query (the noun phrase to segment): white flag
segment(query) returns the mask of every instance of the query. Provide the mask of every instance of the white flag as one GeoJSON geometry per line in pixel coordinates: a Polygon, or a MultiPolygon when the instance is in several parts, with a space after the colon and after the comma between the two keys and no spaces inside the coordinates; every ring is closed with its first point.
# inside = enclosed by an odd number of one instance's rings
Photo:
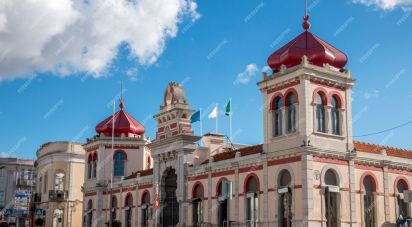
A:
{"type": "Polygon", "coordinates": [[[218,115],[218,106],[216,105],[212,111],[208,116],[209,119],[215,119],[218,115]]]}

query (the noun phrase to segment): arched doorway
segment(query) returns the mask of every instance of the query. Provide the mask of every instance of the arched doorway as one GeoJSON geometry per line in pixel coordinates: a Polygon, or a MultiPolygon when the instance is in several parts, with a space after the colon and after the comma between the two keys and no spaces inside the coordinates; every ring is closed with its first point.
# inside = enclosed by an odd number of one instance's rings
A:
{"type": "Polygon", "coordinates": [[[93,201],[91,200],[89,200],[87,204],[86,219],[86,227],[92,227],[93,221],[93,201]]]}
{"type": "Polygon", "coordinates": [[[141,204],[142,209],[142,213],[141,218],[142,218],[141,223],[142,227],[150,226],[149,225],[149,213],[150,199],[150,195],[148,191],[145,191],[142,197],[142,206],[141,204]]]}
{"type": "Polygon", "coordinates": [[[282,170],[280,174],[279,175],[278,183],[279,203],[279,226],[284,227],[290,227],[292,224],[292,191],[290,187],[291,186],[292,178],[290,172],[287,170],[282,170]]]}
{"type": "Polygon", "coordinates": [[[163,182],[163,189],[165,190],[161,190],[164,192],[163,199],[162,222],[163,226],[167,227],[171,226],[175,226],[178,224],[179,218],[179,205],[177,201],[176,193],[177,187],[177,176],[175,170],[176,169],[168,168],[170,169],[166,170],[164,175],[163,182]]]}
{"type": "Polygon", "coordinates": [[[339,183],[337,177],[335,173],[332,169],[328,169],[325,173],[324,180],[326,185],[324,197],[325,206],[326,226],[329,227],[337,227],[338,225],[338,220],[339,214],[338,216],[339,206],[339,183]]]}
{"type": "Polygon", "coordinates": [[[245,186],[246,204],[246,216],[245,214],[246,220],[246,226],[249,227],[257,227],[258,225],[258,213],[259,205],[258,201],[259,187],[259,182],[256,175],[251,175],[247,178],[245,186]]]}
{"type": "Polygon", "coordinates": [[[132,212],[133,202],[133,198],[131,194],[129,194],[126,196],[125,203],[125,227],[131,227],[132,225],[132,212]]]}
{"type": "Polygon", "coordinates": [[[192,214],[193,226],[198,227],[196,226],[201,226],[203,221],[203,201],[202,203],[203,197],[203,187],[201,183],[199,183],[194,186],[192,198],[192,214]]]}
{"type": "Polygon", "coordinates": [[[363,201],[364,205],[363,204],[364,226],[367,227],[374,227],[375,225],[375,199],[376,183],[372,176],[368,175],[364,177],[362,184],[364,188],[364,193],[363,197],[364,197],[363,201]]]}
{"type": "Polygon", "coordinates": [[[397,200],[398,209],[397,210],[397,216],[402,215],[403,217],[407,217],[409,215],[408,208],[408,203],[405,202],[403,194],[405,190],[409,190],[409,188],[407,182],[403,179],[399,179],[396,184],[397,200]]]}
{"type": "Polygon", "coordinates": [[[218,201],[218,226],[221,227],[227,226],[228,220],[228,200],[227,196],[223,195],[223,185],[226,184],[227,180],[224,178],[223,178],[219,180],[218,185],[217,191],[218,201]]]}

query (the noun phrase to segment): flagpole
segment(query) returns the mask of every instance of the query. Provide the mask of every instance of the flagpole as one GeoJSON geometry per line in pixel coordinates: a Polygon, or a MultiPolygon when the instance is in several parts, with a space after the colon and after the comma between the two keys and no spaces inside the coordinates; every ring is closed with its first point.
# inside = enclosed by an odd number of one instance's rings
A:
{"type": "Polygon", "coordinates": [[[230,119],[229,117],[230,131],[230,138],[231,142],[233,142],[232,131],[232,99],[231,96],[229,100],[230,104],[229,103],[230,107],[230,111],[229,115],[230,119]]]}
{"type": "MultiPolygon", "coordinates": [[[[112,197],[113,179],[113,166],[111,172],[110,186],[109,203],[109,227],[112,227],[113,218],[112,215],[112,208],[113,204],[112,203],[112,197]]],[[[112,136],[111,140],[112,156],[114,153],[114,136],[115,118],[114,120],[115,112],[115,100],[113,100],[113,107],[112,124],[112,136]]],[[[114,163],[112,161],[112,167],[114,163]]]]}
{"type": "Polygon", "coordinates": [[[202,109],[200,108],[199,112],[200,110],[200,136],[203,137],[202,122],[202,109]]]}
{"type": "Polygon", "coordinates": [[[216,133],[218,133],[218,117],[219,113],[218,108],[218,104],[216,104],[216,111],[217,109],[216,114],[216,133]]]}

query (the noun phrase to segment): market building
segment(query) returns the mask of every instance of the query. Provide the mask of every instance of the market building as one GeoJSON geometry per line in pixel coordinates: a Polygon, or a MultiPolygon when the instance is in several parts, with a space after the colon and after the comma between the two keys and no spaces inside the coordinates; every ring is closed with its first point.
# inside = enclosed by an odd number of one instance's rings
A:
{"type": "Polygon", "coordinates": [[[233,145],[221,134],[194,135],[190,119],[194,111],[190,108],[183,87],[176,83],[170,83],[165,90],[159,113],[154,116],[157,126],[156,138],[151,141],[146,137],[144,126],[125,111],[124,103],[121,99],[120,110],[96,126],[96,134],[85,143],[87,166],[85,170],[83,224],[88,227],[96,226],[102,227],[110,220],[115,220],[125,226],[312,226],[362,226],[366,227],[394,225],[399,215],[410,216],[410,204],[405,201],[404,192],[410,189],[412,180],[412,152],[401,149],[353,141],[351,95],[355,80],[345,66],[348,60],[347,55],[310,32],[309,18],[305,16],[303,26],[304,32],[268,57],[268,64],[273,71],[270,75],[264,72],[258,86],[263,98],[263,144],[248,146],[233,145]]]}
{"type": "Polygon", "coordinates": [[[52,142],[41,145],[36,154],[37,158],[36,162],[37,182],[36,192],[33,200],[34,204],[33,213],[34,226],[57,227],[77,227],[82,225],[82,215],[83,199],[82,186],[84,182],[85,160],[85,152],[81,144],[70,142],[52,142]]]}
{"type": "Polygon", "coordinates": [[[26,159],[22,159],[10,157],[0,158],[0,223],[5,222],[12,226],[24,227],[30,225],[31,221],[30,208],[31,210],[31,200],[32,194],[36,186],[34,160],[26,159]]]}

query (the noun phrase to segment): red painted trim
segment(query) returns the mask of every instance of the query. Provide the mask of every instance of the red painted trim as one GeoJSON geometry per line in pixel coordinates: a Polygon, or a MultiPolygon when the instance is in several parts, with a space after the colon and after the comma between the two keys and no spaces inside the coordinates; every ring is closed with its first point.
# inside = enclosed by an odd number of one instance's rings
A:
{"type": "Polygon", "coordinates": [[[269,109],[271,110],[275,110],[275,107],[277,107],[273,105],[276,103],[274,103],[276,99],[277,101],[278,97],[281,101],[283,106],[284,104],[284,97],[282,93],[278,92],[274,94],[271,98],[269,109]]]}
{"type": "Polygon", "coordinates": [[[331,91],[331,93],[330,91],[328,95],[329,97],[329,101],[330,101],[329,105],[332,106],[332,98],[335,96],[337,98],[338,106],[339,109],[343,108],[344,104],[343,100],[344,100],[340,93],[336,91],[331,91]]]}
{"type": "Polygon", "coordinates": [[[373,173],[368,171],[368,172],[363,173],[363,174],[360,179],[360,190],[361,192],[364,191],[363,182],[365,178],[365,177],[370,176],[372,179],[373,184],[374,188],[374,192],[377,192],[379,190],[378,185],[378,181],[376,177],[373,173]]]}
{"type": "MultiPolygon", "coordinates": [[[[132,145],[130,146],[114,146],[114,149],[120,149],[118,150],[127,149],[138,149],[141,147],[137,145],[132,145]]],[[[112,148],[111,145],[105,145],[106,150],[107,149],[111,149],[112,148]]]]}
{"type": "Polygon", "coordinates": [[[172,129],[177,127],[177,123],[176,122],[171,124],[170,125],[171,130],[172,129]]]}
{"type": "Polygon", "coordinates": [[[245,173],[249,172],[258,171],[263,169],[263,165],[257,165],[259,166],[254,166],[241,168],[239,169],[239,173],[245,173]]]}
{"type": "Polygon", "coordinates": [[[295,157],[290,157],[282,159],[268,161],[268,166],[279,165],[290,163],[301,161],[301,156],[293,156],[295,157]]]}
{"type": "Polygon", "coordinates": [[[287,106],[287,101],[288,97],[290,94],[294,94],[296,97],[296,103],[299,103],[299,96],[297,90],[294,88],[288,88],[290,89],[286,90],[284,97],[283,104],[283,106],[287,106]]]}
{"type": "Polygon", "coordinates": [[[286,89],[300,84],[300,80],[297,80],[292,82],[276,87],[272,88],[267,90],[267,94],[273,93],[278,91],[286,89]]]}
{"type": "Polygon", "coordinates": [[[85,195],[84,196],[86,197],[93,196],[97,195],[97,192],[87,192],[83,194],[85,195]]]}
{"type": "Polygon", "coordinates": [[[330,158],[322,157],[313,157],[313,161],[324,163],[332,164],[343,165],[348,165],[348,161],[346,160],[330,158]]]}
{"type": "Polygon", "coordinates": [[[247,193],[247,185],[248,181],[252,178],[255,178],[257,183],[257,191],[260,191],[260,181],[258,176],[254,173],[249,173],[246,178],[245,178],[243,187],[244,191],[244,193],[247,193]]]}
{"type": "Polygon", "coordinates": [[[216,172],[212,173],[212,178],[216,177],[220,177],[227,176],[235,174],[235,170],[228,170],[226,171],[216,172]]]}
{"type": "Polygon", "coordinates": [[[172,136],[174,136],[178,135],[178,131],[173,131],[172,134],[172,136]]]}
{"type": "Polygon", "coordinates": [[[405,190],[409,190],[410,189],[410,185],[408,179],[406,177],[402,176],[399,176],[395,179],[394,184],[394,191],[396,194],[397,190],[397,185],[399,181],[404,181],[407,187],[405,190]]]}
{"type": "Polygon", "coordinates": [[[196,182],[192,188],[192,198],[195,198],[196,194],[196,190],[198,186],[199,187],[201,188],[201,195],[202,193],[201,197],[204,198],[204,189],[203,184],[199,181],[197,182],[196,182]]]}
{"type": "Polygon", "coordinates": [[[141,189],[146,189],[154,187],[153,186],[153,184],[147,184],[145,185],[139,185],[138,187],[139,191],[141,189]]]}
{"type": "Polygon", "coordinates": [[[332,85],[327,83],[323,82],[313,79],[312,79],[309,81],[313,84],[324,86],[330,88],[339,89],[337,90],[345,91],[346,89],[345,87],[332,85]]]}
{"type": "Polygon", "coordinates": [[[135,191],[136,190],[136,186],[132,187],[124,188],[122,188],[122,192],[135,191]]]}
{"type": "Polygon", "coordinates": [[[294,189],[298,189],[302,188],[302,185],[296,185],[295,184],[294,189]]]}
{"type": "Polygon", "coordinates": [[[206,179],[208,179],[208,174],[204,174],[202,175],[194,176],[190,176],[188,177],[188,181],[196,181],[206,179]]]}
{"type": "Polygon", "coordinates": [[[146,204],[144,203],[144,199],[146,195],[146,193],[149,197],[149,204],[150,202],[150,192],[148,190],[144,190],[143,194],[142,192],[141,201],[141,205],[146,204]]]}
{"type": "Polygon", "coordinates": [[[312,98],[312,102],[313,104],[317,104],[317,94],[319,93],[322,97],[322,105],[327,106],[329,102],[328,97],[328,92],[322,87],[318,87],[313,91],[312,98]]]}
{"type": "Polygon", "coordinates": [[[159,127],[158,130],[159,133],[163,132],[165,128],[164,125],[163,127],[159,127]]]}
{"type": "Polygon", "coordinates": [[[125,157],[126,162],[128,158],[127,157],[127,153],[123,150],[116,150],[113,155],[113,160],[115,156],[117,153],[122,153],[126,156],[125,157]]]}
{"type": "Polygon", "coordinates": [[[321,187],[321,185],[314,185],[313,188],[318,189],[322,188],[321,187]]]}
{"type": "Polygon", "coordinates": [[[405,175],[412,175],[412,171],[404,170],[400,170],[392,168],[389,168],[388,171],[390,173],[405,175]]]}
{"type": "Polygon", "coordinates": [[[360,169],[372,171],[377,171],[381,172],[383,171],[382,167],[376,166],[366,165],[360,164],[356,164],[354,165],[356,169],[360,169]]]}
{"type": "Polygon", "coordinates": [[[221,178],[220,178],[216,186],[216,195],[217,197],[221,195],[221,187],[220,187],[223,181],[223,180],[227,180],[227,178],[223,177],[221,178]]]}

